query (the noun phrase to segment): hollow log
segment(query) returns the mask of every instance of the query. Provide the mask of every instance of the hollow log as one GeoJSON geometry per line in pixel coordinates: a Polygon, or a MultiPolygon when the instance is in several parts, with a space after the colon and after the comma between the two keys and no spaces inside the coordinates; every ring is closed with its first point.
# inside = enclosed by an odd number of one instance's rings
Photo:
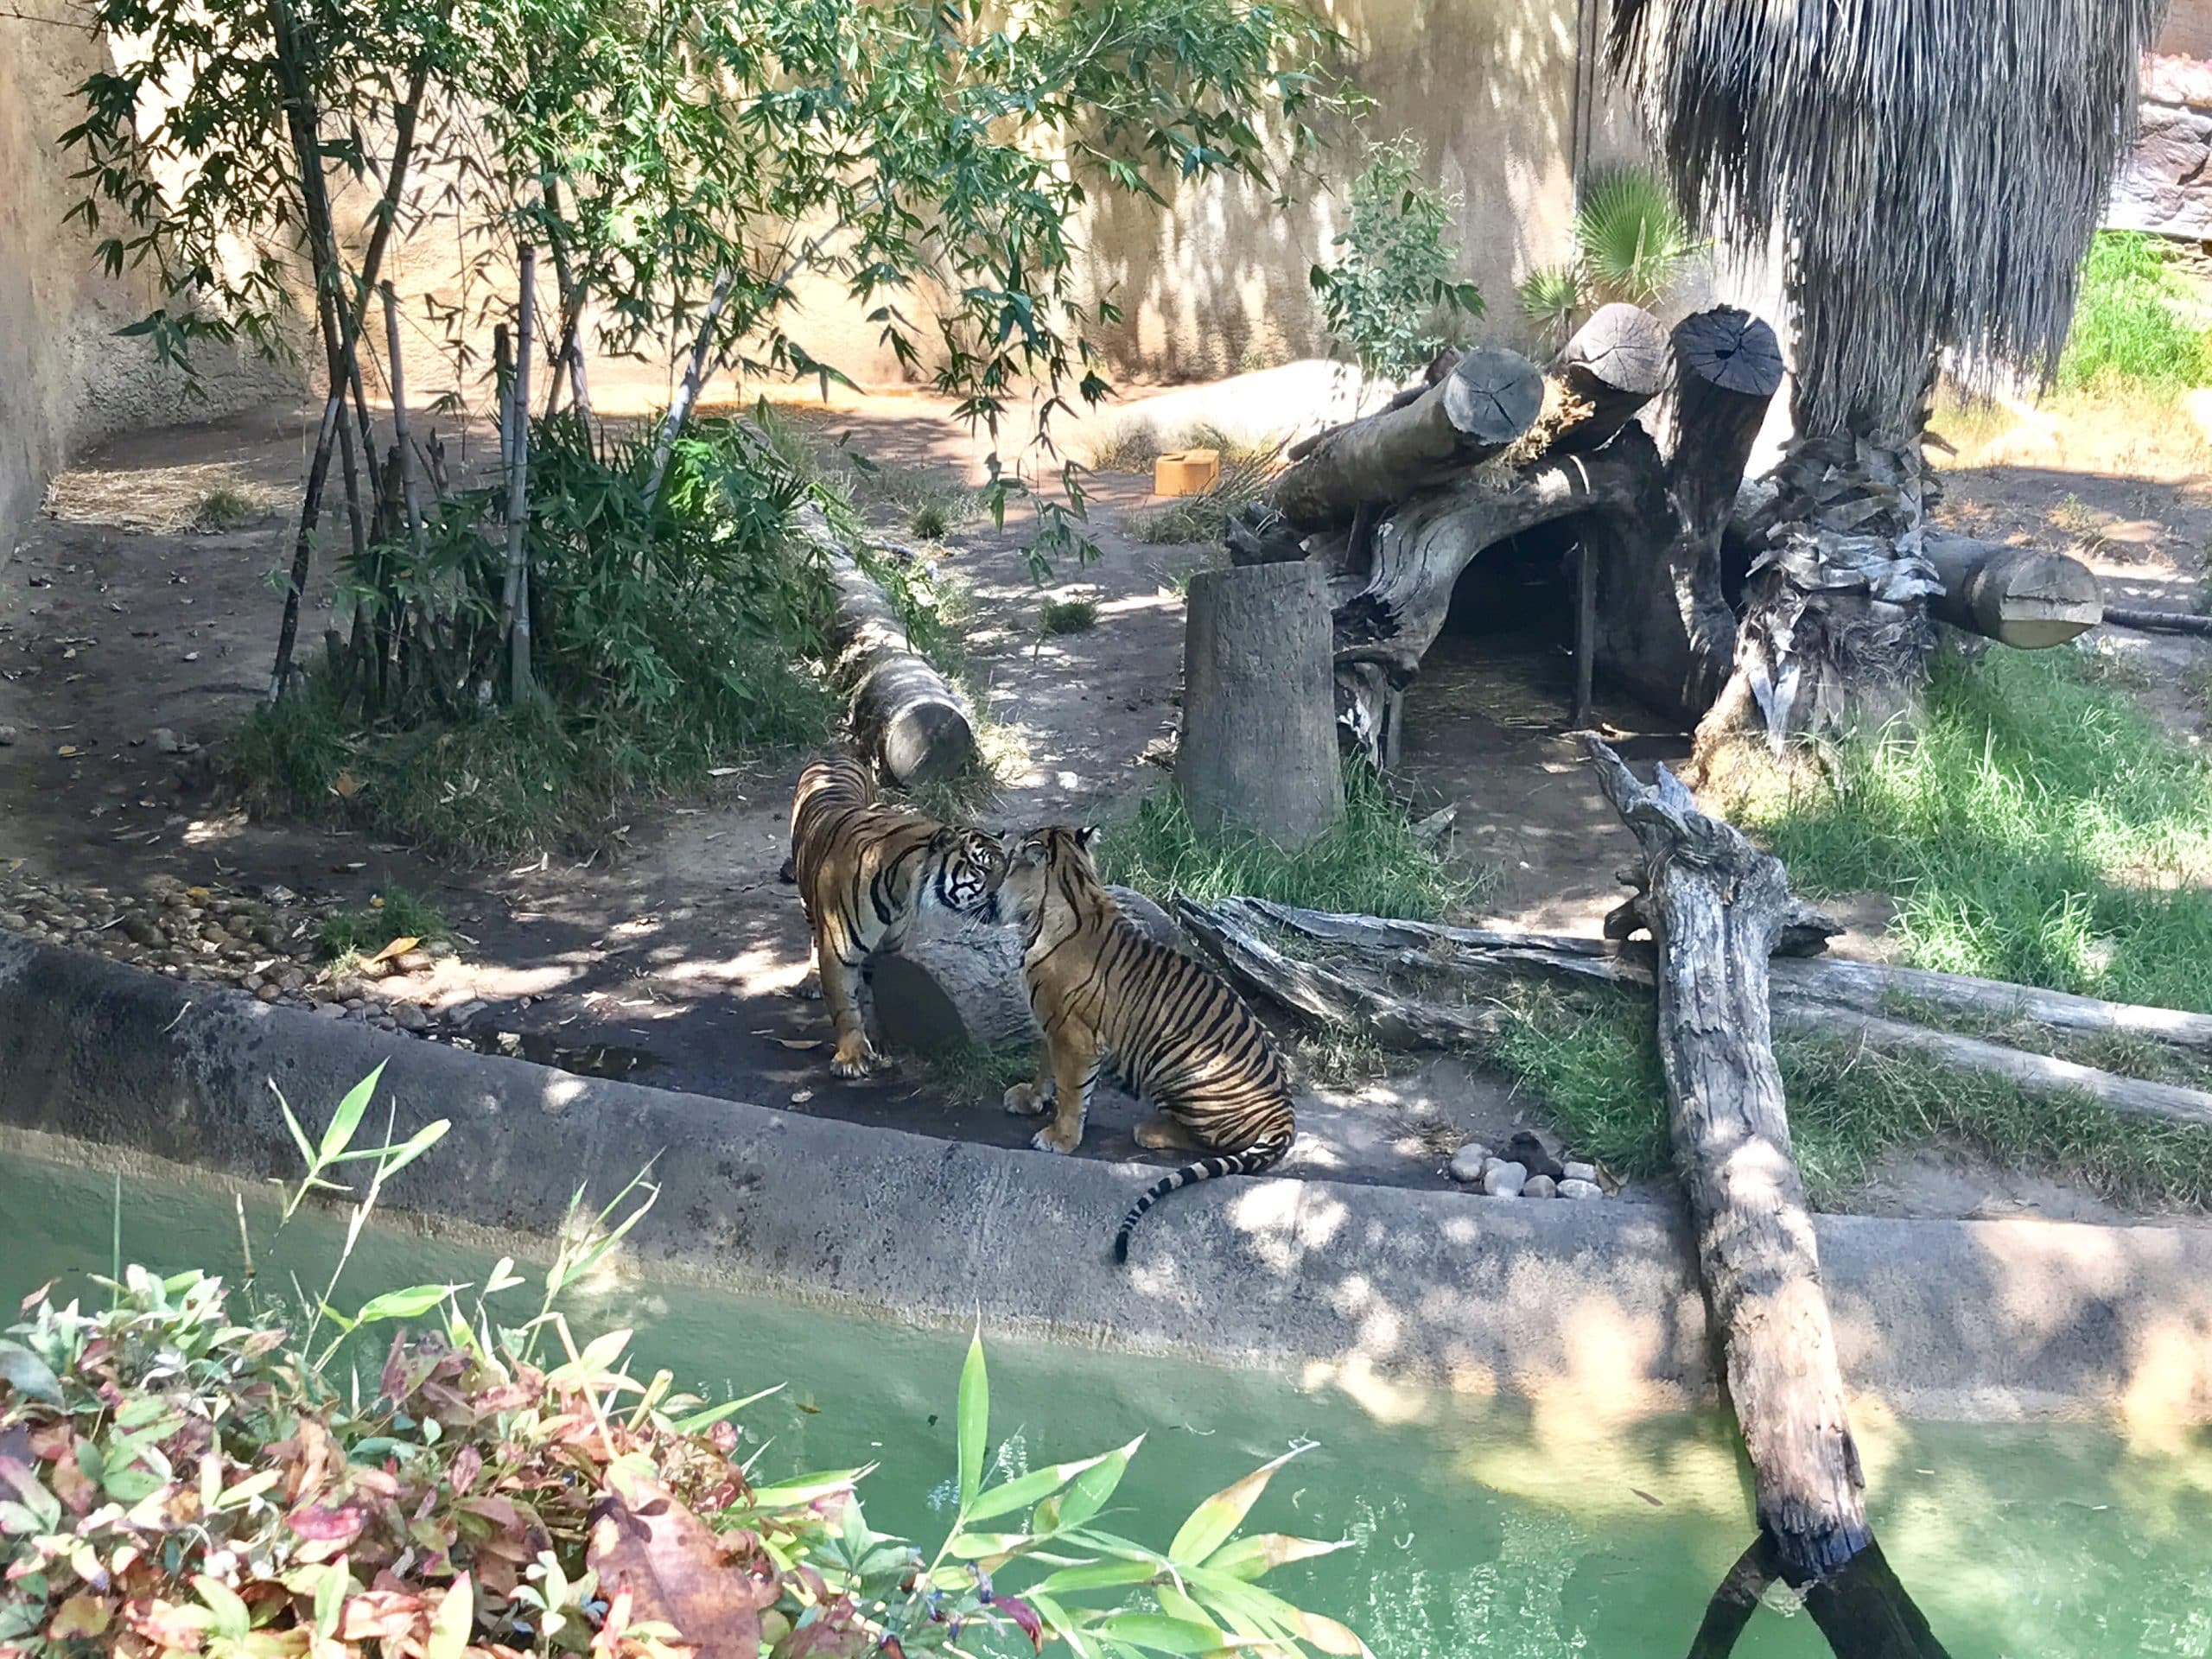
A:
{"type": "Polygon", "coordinates": [[[1781,864],[1729,826],[1699,812],[1688,791],[1662,766],[1651,786],[1639,783],[1608,747],[1593,736],[1585,741],[1602,791],[1641,843],[1656,928],[1657,1023],[1672,1138],[1695,1230],[1701,1279],[1725,1351],[1728,1392],[1752,1466],[1757,1516],[1791,1583],[1810,1585],[1836,1573],[1870,1543],[1859,1456],[1848,1426],[1845,1394],[1802,1184],[1794,1162],[1779,1072],[1771,1049],[1767,963],[1783,925],[1801,913],[1781,864]]]}
{"type": "MultiPolygon", "coordinates": [[[[1834,1659],[1948,1659],[1947,1651],[1883,1554],[1878,1541],[1872,1539],[1841,1571],[1810,1587],[1804,1599],[1805,1611],[1827,1640],[1834,1659]]],[[[1761,1535],[1735,1563],[1711,1599],[1688,1659],[1728,1659],[1769,1586],[1787,1577],[1771,1540],[1761,1535]]]]}
{"type": "Polygon", "coordinates": [[[1314,563],[1263,563],[1200,572],[1191,580],[1188,596],[1182,727],[1176,762],[1176,785],[1194,823],[1210,834],[1233,826],[1291,849],[1307,845],[1342,821],[1345,805],[1336,740],[1326,573],[1314,563]]]}
{"type": "Polygon", "coordinates": [[[1411,401],[1319,434],[1274,484],[1268,499],[1275,512],[1298,530],[1314,530],[1347,522],[1362,505],[1394,501],[1448,479],[1508,448],[1533,425],[1542,406],[1543,384],[1535,367],[1516,353],[1487,346],[1462,354],[1446,375],[1411,401]]]}
{"type": "Polygon", "coordinates": [[[959,772],[974,760],[978,751],[965,706],[955,690],[912,645],[896,607],[835,533],[820,508],[810,501],[795,515],[794,530],[824,555],[835,594],[837,658],[833,671],[848,688],[849,720],[855,736],[887,779],[900,785],[945,779],[959,772]]]}
{"type": "Polygon", "coordinates": [[[1942,584],[1942,591],[1929,596],[1929,611],[1940,620],[2017,649],[2040,649],[2065,643],[2094,626],[2104,617],[2101,590],[2095,575],[2077,559],[2037,549],[1992,543],[1931,529],[1923,533],[1922,552],[1942,584]]]}
{"type": "Polygon", "coordinates": [[[1604,444],[1665,387],[1671,360],[1668,332],[1647,310],[1618,302],[1600,307],[1566,345],[1550,372],[1575,403],[1587,409],[1553,438],[1547,453],[1554,454],[1586,453],[1604,444]]]}

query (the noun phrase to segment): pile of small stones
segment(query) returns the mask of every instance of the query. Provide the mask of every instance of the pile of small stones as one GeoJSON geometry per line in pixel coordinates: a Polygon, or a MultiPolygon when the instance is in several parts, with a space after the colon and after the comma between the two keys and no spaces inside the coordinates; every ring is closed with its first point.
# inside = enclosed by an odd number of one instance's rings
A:
{"type": "Polygon", "coordinates": [[[1515,1135],[1503,1157],[1470,1140],[1453,1154],[1447,1170],[1452,1179],[1493,1197],[1590,1200],[1605,1197],[1596,1166],[1588,1162],[1554,1160],[1532,1135],[1515,1135]]]}
{"type": "Polygon", "coordinates": [[[308,1008],[331,1018],[356,1018],[387,1030],[426,1031],[432,1021],[427,1008],[404,996],[405,977],[430,970],[437,958],[454,954],[451,945],[439,941],[378,963],[359,962],[340,976],[324,964],[316,937],[321,909],[280,886],[255,893],[187,884],[171,876],[152,877],[137,893],[99,887],[67,887],[0,868],[0,930],[94,953],[179,980],[237,988],[268,1003],[308,1008]]]}

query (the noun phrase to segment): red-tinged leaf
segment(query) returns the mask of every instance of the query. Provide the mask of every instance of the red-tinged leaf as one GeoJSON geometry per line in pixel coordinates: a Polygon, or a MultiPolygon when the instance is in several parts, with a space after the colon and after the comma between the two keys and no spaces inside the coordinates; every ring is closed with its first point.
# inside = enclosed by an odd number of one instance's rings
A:
{"type": "Polygon", "coordinates": [[[71,1423],[67,1419],[27,1427],[24,1437],[24,1443],[31,1455],[38,1460],[53,1463],[73,1460],[76,1437],[71,1423]]]}
{"type": "Polygon", "coordinates": [[[99,1637],[108,1630],[114,1610],[105,1598],[81,1592],[65,1600],[47,1628],[48,1639],[56,1642],[87,1639],[99,1637]]]}
{"type": "Polygon", "coordinates": [[[365,1506],[352,1502],[334,1506],[311,1504],[293,1510],[288,1518],[293,1531],[302,1539],[316,1542],[350,1545],[365,1528],[367,1515],[365,1506]]]}
{"type": "Polygon", "coordinates": [[[75,1515],[80,1517],[88,1515],[102,1496],[99,1484],[85,1473],[75,1459],[73,1454],[54,1463],[50,1478],[52,1488],[56,1497],[75,1515]]]}
{"type": "Polygon", "coordinates": [[[348,1598],[341,1610],[336,1636],[340,1642],[405,1640],[421,1642],[429,1624],[428,1605],[421,1596],[387,1588],[377,1588],[348,1598]]]}
{"type": "Polygon", "coordinates": [[[1030,1640],[1035,1651],[1041,1653],[1045,1641],[1042,1620],[1037,1611],[1027,1602],[1017,1597],[1002,1595],[997,1598],[995,1605],[997,1610],[1011,1619],[1030,1640]]]}
{"type": "Polygon", "coordinates": [[[842,1598],[814,1616],[796,1625],[775,1649],[771,1659],[859,1659],[871,1642],[868,1632],[854,1622],[850,1601],[842,1598]]]}
{"type": "Polygon", "coordinates": [[[449,1478],[455,1494],[464,1496],[471,1491],[482,1471],[483,1459],[481,1453],[474,1445],[463,1446],[454,1458],[449,1471],[449,1478]]]}
{"type": "Polygon", "coordinates": [[[723,1659],[755,1659],[760,1645],[759,1611],[779,1599],[782,1586],[772,1566],[757,1554],[748,1564],[732,1564],[721,1538],[657,1482],[618,1465],[608,1471],[607,1491],[594,1508],[586,1554],[587,1565],[597,1572],[602,1594],[630,1591],[638,1621],[668,1624],[696,1650],[723,1659]]]}
{"type": "Polygon", "coordinates": [[[28,1314],[40,1303],[45,1300],[55,1281],[50,1279],[22,1300],[19,1310],[28,1314]]]}
{"type": "Polygon", "coordinates": [[[464,1499],[459,1506],[463,1513],[478,1517],[499,1529],[519,1531],[526,1526],[525,1519],[520,1509],[512,1499],[501,1496],[487,1495],[464,1499]]]}
{"type": "Polygon", "coordinates": [[[159,1649],[170,1649],[189,1653],[200,1652],[213,1616],[204,1608],[148,1597],[126,1605],[123,1619],[130,1631],[159,1649]]]}

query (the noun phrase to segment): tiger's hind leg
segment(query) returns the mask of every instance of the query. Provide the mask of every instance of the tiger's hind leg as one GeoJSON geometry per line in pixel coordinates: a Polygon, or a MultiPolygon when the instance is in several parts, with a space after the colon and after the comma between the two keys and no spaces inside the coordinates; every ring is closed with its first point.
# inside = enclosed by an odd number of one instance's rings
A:
{"type": "Polygon", "coordinates": [[[1158,1151],[1207,1150],[1206,1144],[1179,1121],[1164,1113],[1141,1121],[1133,1133],[1141,1147],[1158,1151]]]}
{"type": "Polygon", "coordinates": [[[849,1079],[865,1077],[878,1058],[868,1038],[860,1000],[860,963],[847,963],[817,939],[816,955],[821,971],[821,992],[837,1039],[830,1066],[835,1076],[849,1079]]]}

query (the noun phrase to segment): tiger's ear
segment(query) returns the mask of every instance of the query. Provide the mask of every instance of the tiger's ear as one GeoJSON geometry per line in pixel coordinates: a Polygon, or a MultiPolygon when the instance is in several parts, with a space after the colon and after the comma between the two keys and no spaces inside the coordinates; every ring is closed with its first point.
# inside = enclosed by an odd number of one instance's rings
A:
{"type": "Polygon", "coordinates": [[[1103,833],[1097,827],[1087,825],[1078,829],[1076,833],[1076,839],[1080,849],[1086,853],[1094,852],[1103,833]]]}
{"type": "Polygon", "coordinates": [[[1048,855],[1046,848],[1040,837],[1027,837],[1020,843],[1015,855],[1017,861],[1030,866],[1040,865],[1046,861],[1048,855]]]}

